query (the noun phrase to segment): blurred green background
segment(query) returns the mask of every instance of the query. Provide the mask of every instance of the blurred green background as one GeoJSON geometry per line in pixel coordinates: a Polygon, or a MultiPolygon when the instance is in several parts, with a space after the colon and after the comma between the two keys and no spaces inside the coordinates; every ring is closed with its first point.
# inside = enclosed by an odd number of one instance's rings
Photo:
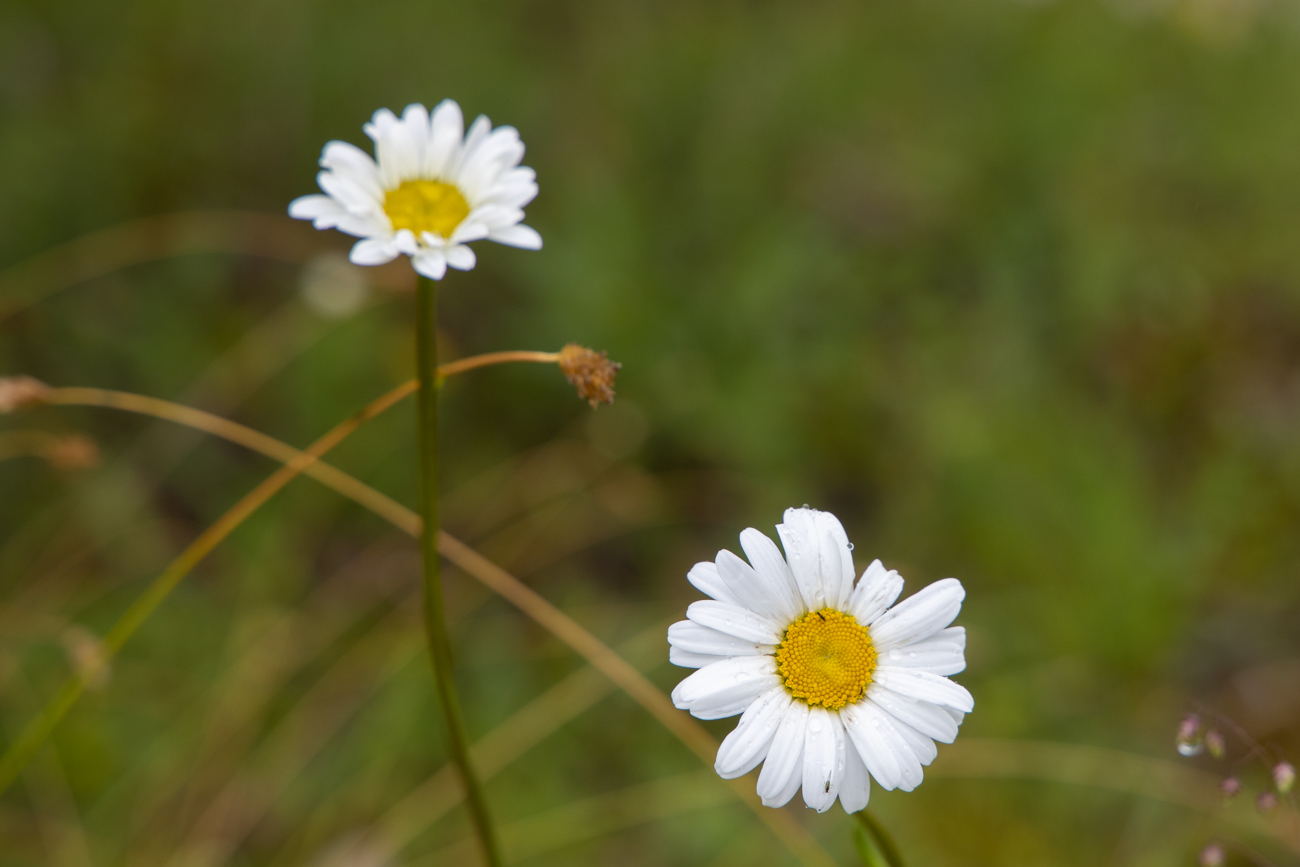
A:
{"type": "MultiPolygon", "coordinates": [[[[913,794],[873,792],[872,805],[915,865],[1184,865],[1214,836],[1240,838],[1279,866],[1298,858],[1251,823],[1249,795],[1224,815],[1131,790],[1121,761],[1095,769],[1108,788],[963,771],[992,737],[1099,746],[1227,774],[1226,764],[1175,756],[1172,731],[1192,701],[1205,701],[1296,760],[1300,738],[1300,8],[1289,0],[1056,0],[1052,2],[408,2],[0,2],[0,374],[139,392],[202,406],[301,446],[412,372],[410,270],[343,265],[349,239],[283,217],[290,199],[313,191],[319,148],[332,138],[368,146],[360,127],[375,109],[450,98],[521,131],[542,192],[527,214],[547,243],[539,254],[480,243],[478,267],[440,284],[447,354],[584,343],[624,363],[615,405],[590,412],[552,367],[500,367],[451,381],[444,402],[445,524],[617,647],[668,690],[685,672],[667,665],[663,630],[696,595],[683,576],[750,525],[771,532],[785,507],[806,503],[838,513],[856,544],[859,570],[877,556],[917,587],[951,574],[964,581],[974,713],[913,794]]],[[[311,480],[298,480],[239,530],[161,608],[0,803],[0,865],[291,865],[377,867],[385,861],[364,830],[401,826],[391,864],[473,863],[465,818],[435,777],[430,801],[407,801],[447,760],[416,611],[418,560],[409,539],[311,480]]],[[[573,689],[530,717],[487,789],[520,864],[786,865],[793,859],[665,730],[514,609],[452,570],[448,590],[469,727],[480,738],[558,683],[573,689]]],[[[128,604],[178,551],[275,467],[268,459],[176,427],[108,410],[48,408],[0,418],[0,429],[90,435],[103,460],[84,470],[19,457],[0,463],[0,733],[12,739],[128,604]]],[[[406,404],[369,425],[334,453],[333,462],[410,505],[415,501],[413,414],[406,404]]],[[[852,863],[849,818],[806,811],[797,798],[789,809],[841,863],[852,863]]]]}

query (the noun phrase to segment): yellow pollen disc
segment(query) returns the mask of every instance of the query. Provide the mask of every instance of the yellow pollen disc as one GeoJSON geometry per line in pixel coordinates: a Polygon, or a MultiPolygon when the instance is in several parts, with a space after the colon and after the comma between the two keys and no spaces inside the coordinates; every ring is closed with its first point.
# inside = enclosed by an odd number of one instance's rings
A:
{"type": "Polygon", "coordinates": [[[792,696],[810,705],[836,710],[860,700],[871,681],[878,658],[867,629],[858,623],[852,615],[828,608],[802,616],[788,627],[776,652],[777,669],[785,687],[792,696]]]}
{"type": "Polygon", "coordinates": [[[410,229],[418,238],[424,231],[433,232],[447,239],[468,214],[470,209],[462,193],[454,185],[432,180],[409,180],[385,193],[384,209],[395,230],[410,229]]]}

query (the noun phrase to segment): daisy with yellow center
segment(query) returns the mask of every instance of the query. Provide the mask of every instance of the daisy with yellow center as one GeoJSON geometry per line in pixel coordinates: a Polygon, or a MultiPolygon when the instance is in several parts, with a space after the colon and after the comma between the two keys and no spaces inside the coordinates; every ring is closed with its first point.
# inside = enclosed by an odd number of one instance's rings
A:
{"type": "Polygon", "coordinates": [[[913,790],[937,752],[935,741],[951,743],[974,701],[967,690],[947,678],[965,669],[965,630],[949,626],[960,610],[965,590],[952,578],[933,583],[895,606],[904,581],[876,559],[856,582],[851,547],[840,521],[828,513],[807,508],[787,510],[777,530],[786,554],[757,529],[746,529],[739,539],[749,562],[726,550],[713,561],[695,565],[687,579],[710,598],[688,606],[687,618],[669,628],[670,660],[680,666],[699,669],[673,690],[674,704],[704,720],[741,715],[738,725],[720,746],[715,767],[723,778],[737,778],[763,764],[756,787],[764,804],[779,808],[802,789],[805,804],[822,812],[839,800],[847,812],[858,812],[868,804],[871,777],[885,789],[913,790]]]}
{"type": "Polygon", "coordinates": [[[363,129],[375,144],[376,159],[350,144],[335,140],[324,147],[318,182],[325,194],[304,196],[291,203],[289,213],[295,218],[312,220],[317,229],[335,228],[362,239],[352,248],[350,259],[360,265],[381,265],[403,254],[411,256],[414,269],[425,276],[440,280],[448,267],[469,271],[477,263],[469,242],[485,239],[527,249],[541,249],[542,240],[536,231],[522,224],[524,208],[538,192],[534,170],[519,166],[525,148],[513,127],[492,127],[487,117],[479,116],[466,133],[459,105],[446,99],[430,114],[423,105],[408,105],[401,118],[384,108],[363,129]]]}

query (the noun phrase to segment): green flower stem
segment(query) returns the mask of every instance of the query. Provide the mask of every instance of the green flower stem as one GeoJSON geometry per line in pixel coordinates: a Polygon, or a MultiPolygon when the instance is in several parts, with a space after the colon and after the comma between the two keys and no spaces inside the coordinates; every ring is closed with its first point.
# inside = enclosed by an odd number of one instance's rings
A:
{"type": "Polygon", "coordinates": [[[863,861],[865,867],[903,867],[904,863],[897,847],[890,835],[874,816],[864,809],[854,814],[860,825],[858,844],[859,854],[863,861]]]}
{"type": "Polygon", "coordinates": [[[437,419],[438,379],[436,341],[436,290],[434,281],[421,276],[417,285],[417,323],[418,425],[420,472],[420,502],[423,521],[421,544],[424,572],[426,630],[439,698],[445,719],[451,757],[458,770],[464,789],[466,802],[482,846],[486,864],[490,867],[499,867],[502,863],[495,832],[481,785],[472,765],[454,674],[451,648],[446,625],[438,548],[437,419]]]}

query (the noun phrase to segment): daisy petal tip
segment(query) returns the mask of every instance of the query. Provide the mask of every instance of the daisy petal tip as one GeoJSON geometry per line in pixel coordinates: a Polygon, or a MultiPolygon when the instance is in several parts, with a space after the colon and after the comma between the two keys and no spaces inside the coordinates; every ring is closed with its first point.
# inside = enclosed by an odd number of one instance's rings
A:
{"type": "Polygon", "coordinates": [[[489,239],[508,246],[513,246],[521,249],[536,250],[541,250],[543,246],[543,239],[537,231],[526,225],[520,224],[494,230],[488,235],[489,239]]]}

